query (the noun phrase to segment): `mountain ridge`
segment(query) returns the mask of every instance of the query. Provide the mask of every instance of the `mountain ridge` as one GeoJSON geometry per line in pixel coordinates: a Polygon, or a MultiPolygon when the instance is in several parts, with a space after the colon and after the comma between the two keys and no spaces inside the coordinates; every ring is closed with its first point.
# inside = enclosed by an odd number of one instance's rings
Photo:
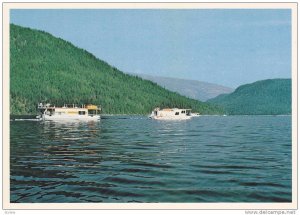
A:
{"type": "Polygon", "coordinates": [[[129,73],[130,74],[135,75],[144,79],[152,81],[165,88],[171,91],[176,92],[180,94],[188,97],[194,99],[202,101],[207,101],[207,100],[215,97],[221,94],[228,93],[230,93],[234,91],[232,88],[213,83],[206,82],[197,80],[186,79],[182,78],[167,77],[163,76],[157,76],[145,74],[129,73]]]}

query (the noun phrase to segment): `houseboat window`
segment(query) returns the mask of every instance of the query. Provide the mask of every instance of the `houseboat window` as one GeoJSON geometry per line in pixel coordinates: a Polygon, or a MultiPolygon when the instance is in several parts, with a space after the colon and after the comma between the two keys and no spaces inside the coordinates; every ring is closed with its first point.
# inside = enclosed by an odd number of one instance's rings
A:
{"type": "Polygon", "coordinates": [[[157,116],[157,111],[154,111],[154,115],[157,116]]]}
{"type": "Polygon", "coordinates": [[[185,111],[181,111],[181,113],[185,113],[185,111]]]}
{"type": "Polygon", "coordinates": [[[96,110],[88,110],[88,114],[91,115],[95,115],[96,114],[96,110]]]}
{"type": "Polygon", "coordinates": [[[176,112],[175,115],[179,115],[179,112],[176,112]]]}
{"type": "Polygon", "coordinates": [[[79,115],[85,115],[85,111],[79,111],[79,113],[78,111],[79,115]]]}

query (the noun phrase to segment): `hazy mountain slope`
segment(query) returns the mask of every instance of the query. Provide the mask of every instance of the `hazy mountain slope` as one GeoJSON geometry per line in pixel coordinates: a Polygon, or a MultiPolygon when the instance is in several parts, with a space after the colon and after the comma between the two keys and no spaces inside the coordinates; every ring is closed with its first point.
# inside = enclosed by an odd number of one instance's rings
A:
{"type": "Polygon", "coordinates": [[[165,89],[150,81],[143,80],[143,79],[125,74],[117,69],[98,59],[96,57],[84,50],[76,47],[70,43],[44,32],[21,27],[12,24],[10,27],[10,108],[11,114],[32,114],[36,112],[36,106],[38,102],[49,102],[59,106],[65,103],[75,103],[80,104],[92,103],[101,105],[104,113],[143,114],[149,113],[155,107],[180,107],[191,108],[195,111],[206,114],[223,112],[218,107],[195,100],[190,99],[165,89]]]}
{"type": "Polygon", "coordinates": [[[234,91],[234,89],[227,87],[211,83],[210,83],[194,80],[183,79],[166,77],[154,76],[143,74],[134,74],[146,80],[148,80],[152,81],[165,88],[171,91],[176,92],[187,97],[203,101],[213,98],[221,94],[230,93],[234,91]]]}
{"type": "Polygon", "coordinates": [[[208,102],[219,105],[223,107],[227,113],[232,114],[291,114],[291,79],[269,79],[255,82],[251,84],[242,85],[236,89],[233,93],[226,95],[221,95],[208,101],[208,102]]]}

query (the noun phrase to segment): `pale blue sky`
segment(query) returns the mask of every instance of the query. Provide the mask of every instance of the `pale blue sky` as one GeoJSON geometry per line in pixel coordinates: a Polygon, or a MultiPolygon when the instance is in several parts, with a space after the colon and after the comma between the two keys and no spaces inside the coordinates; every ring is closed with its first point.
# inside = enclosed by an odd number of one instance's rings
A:
{"type": "Polygon", "coordinates": [[[237,10],[204,10],[79,10],[60,10],[11,10],[11,23],[46,31],[92,53],[97,57],[125,72],[132,73],[140,73],[197,80],[220,84],[231,87],[236,87],[242,84],[249,83],[259,80],[271,78],[291,78],[291,10],[247,10],[243,9],[237,10]]]}

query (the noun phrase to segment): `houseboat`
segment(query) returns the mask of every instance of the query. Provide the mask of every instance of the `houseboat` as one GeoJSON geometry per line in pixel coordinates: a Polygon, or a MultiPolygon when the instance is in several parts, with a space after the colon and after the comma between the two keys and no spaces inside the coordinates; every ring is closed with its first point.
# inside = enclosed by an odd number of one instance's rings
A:
{"type": "Polygon", "coordinates": [[[183,120],[190,119],[191,117],[191,109],[187,109],[171,108],[159,109],[161,108],[155,108],[149,117],[153,119],[160,120],[183,120]]]}
{"type": "Polygon", "coordinates": [[[49,104],[44,104],[40,103],[38,106],[38,111],[39,109],[40,115],[36,117],[42,120],[95,120],[99,120],[100,118],[100,114],[101,108],[95,105],[90,105],[92,104],[78,106],[74,104],[70,105],[65,105],[61,107],[57,107],[49,104]]]}

